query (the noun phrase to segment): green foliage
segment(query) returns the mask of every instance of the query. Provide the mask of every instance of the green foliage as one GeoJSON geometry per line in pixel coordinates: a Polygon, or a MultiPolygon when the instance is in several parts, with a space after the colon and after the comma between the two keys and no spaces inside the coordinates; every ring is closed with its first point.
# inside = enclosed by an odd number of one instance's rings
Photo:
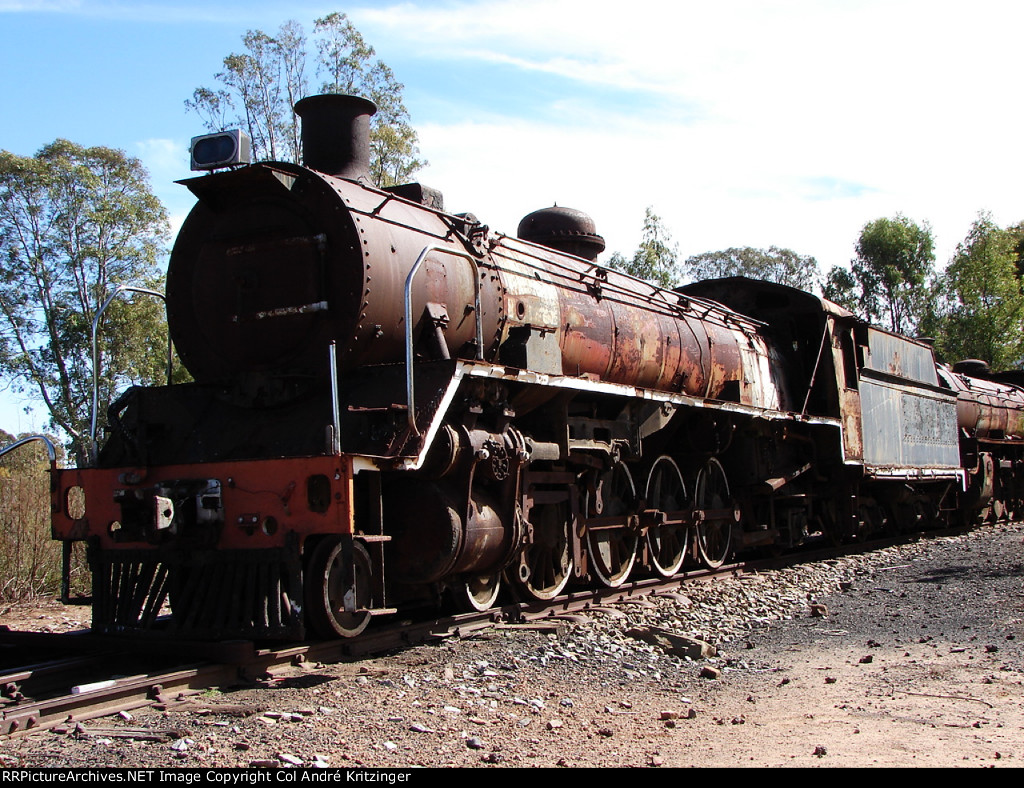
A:
{"type": "Polygon", "coordinates": [[[1024,351],[1024,298],[1018,273],[1021,237],[1020,226],[1004,229],[998,227],[987,213],[981,213],[973,224],[965,240],[958,245],[955,255],[933,291],[935,308],[928,327],[935,331],[937,349],[946,360],[954,361],[966,358],[977,358],[987,361],[997,370],[1020,366],[1024,351]]]}
{"type": "Polygon", "coordinates": [[[858,282],[851,271],[841,266],[834,266],[827,274],[822,290],[825,297],[852,312],[857,312],[859,308],[858,282]]]}
{"type": "Polygon", "coordinates": [[[840,267],[833,268],[826,277],[825,296],[856,313],[870,322],[882,325],[898,333],[913,334],[927,306],[925,283],[934,275],[934,256],[931,229],[927,222],[920,226],[898,213],[894,218],[881,218],[864,225],[856,246],[857,257],[852,261],[848,276],[840,267]]]}
{"type": "MultiPolygon", "coordinates": [[[[96,313],[106,299],[120,284],[163,289],[158,263],[168,231],[166,211],[149,189],[147,173],[139,161],[118,150],[101,147],[85,148],[60,138],[33,157],[22,157],[0,150],[0,334],[4,339],[4,365],[0,372],[20,390],[32,390],[49,409],[51,427],[67,433],[80,463],[87,457],[92,395],[91,327],[96,313]]],[[[165,367],[166,331],[162,304],[134,298],[135,305],[117,300],[108,311],[101,334],[100,349],[105,362],[100,371],[101,413],[115,392],[131,382],[158,381],[165,367]]]]}
{"type": "Polygon", "coordinates": [[[748,247],[732,248],[721,251],[707,252],[688,258],[682,266],[687,279],[691,281],[738,276],[778,283],[807,291],[816,290],[820,276],[815,257],[800,255],[791,250],[773,246],[766,250],[748,247]]]}
{"type": "MultiPolygon", "coordinates": [[[[310,92],[306,70],[309,43],[300,24],[292,20],[285,22],[273,36],[259,30],[249,30],[242,38],[245,51],[228,55],[223,62],[225,69],[215,75],[219,88],[198,87],[184,105],[201,116],[209,130],[216,131],[236,124],[252,137],[255,158],[298,162],[301,157],[300,125],[292,109],[295,103],[310,92]]],[[[385,63],[374,57],[376,53],[343,13],[334,12],[314,22],[315,73],[320,82],[318,92],[360,95],[373,101],[379,109],[371,120],[371,172],[375,183],[382,187],[406,182],[426,163],[418,159],[417,136],[402,98],[404,87],[385,63]]]]}
{"type": "Polygon", "coordinates": [[[617,252],[613,254],[609,260],[608,267],[650,282],[661,287],[670,288],[676,285],[679,279],[677,244],[672,244],[670,235],[664,227],[661,218],[654,213],[652,207],[647,207],[645,214],[644,225],[641,243],[631,259],[627,260],[623,255],[617,252]]]}
{"type": "Polygon", "coordinates": [[[1005,230],[1010,236],[1012,243],[1016,273],[1018,279],[1024,279],[1024,221],[1015,225],[1010,226],[1005,230]]]}

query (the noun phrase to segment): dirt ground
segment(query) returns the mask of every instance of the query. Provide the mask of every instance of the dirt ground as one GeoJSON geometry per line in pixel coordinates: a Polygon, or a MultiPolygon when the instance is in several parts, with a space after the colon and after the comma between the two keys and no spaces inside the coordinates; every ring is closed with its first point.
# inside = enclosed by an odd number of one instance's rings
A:
{"type": "MultiPolygon", "coordinates": [[[[722,647],[715,659],[686,660],[621,636],[634,615],[630,609],[595,611],[587,622],[567,622],[560,633],[514,628],[414,648],[351,664],[303,666],[254,686],[207,691],[181,709],[146,710],[0,743],[0,764],[7,766],[121,766],[608,767],[808,767],[1023,766],[1024,755],[1024,526],[999,526],[890,551],[836,593],[813,600],[824,607],[797,609],[791,619],[768,622],[722,647]]],[[[83,611],[44,607],[0,609],[0,622],[58,629],[75,626],[83,611]]]]}

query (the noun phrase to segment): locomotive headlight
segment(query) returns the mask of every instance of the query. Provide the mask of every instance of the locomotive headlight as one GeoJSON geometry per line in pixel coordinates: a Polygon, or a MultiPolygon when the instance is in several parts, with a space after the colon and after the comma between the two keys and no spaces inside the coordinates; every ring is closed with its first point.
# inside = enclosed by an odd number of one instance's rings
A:
{"type": "Polygon", "coordinates": [[[240,164],[249,164],[252,158],[250,137],[240,128],[221,132],[193,137],[190,144],[191,166],[192,171],[210,170],[240,164]]]}

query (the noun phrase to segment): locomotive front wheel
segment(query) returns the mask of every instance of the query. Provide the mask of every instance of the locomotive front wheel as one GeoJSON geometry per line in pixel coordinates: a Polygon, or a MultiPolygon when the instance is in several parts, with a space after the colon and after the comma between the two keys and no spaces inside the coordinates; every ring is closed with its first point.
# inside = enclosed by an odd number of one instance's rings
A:
{"type": "Polygon", "coordinates": [[[531,598],[542,601],[553,599],[566,587],[573,573],[572,547],[570,535],[570,524],[565,503],[543,504],[534,507],[531,517],[534,537],[533,542],[525,547],[519,563],[507,570],[516,586],[531,598]]]}
{"type": "MultiPolygon", "coordinates": [[[[649,473],[646,486],[646,507],[663,512],[675,512],[683,509],[686,504],[687,497],[684,480],[676,463],[668,455],[657,458],[649,473]]],[[[649,527],[646,537],[648,548],[655,571],[662,577],[671,577],[679,571],[685,559],[689,538],[689,530],[685,525],[674,524],[649,527]]]]}
{"type": "MultiPolygon", "coordinates": [[[[732,506],[732,501],[725,472],[718,460],[712,457],[698,473],[695,488],[695,510],[720,510],[732,506]]],[[[702,561],[709,569],[716,569],[723,566],[731,551],[732,520],[717,520],[699,522],[696,529],[696,541],[702,561]]]]}
{"type": "MultiPolygon", "coordinates": [[[[587,531],[587,544],[591,567],[600,582],[610,588],[622,586],[634,566],[639,539],[636,532],[625,526],[587,531]]],[[[602,517],[624,516],[635,513],[636,507],[635,486],[628,468],[622,462],[617,462],[602,477],[602,517]]]]}
{"type": "Polygon", "coordinates": [[[488,575],[475,575],[466,577],[454,586],[453,591],[457,605],[463,612],[483,612],[489,609],[494,605],[501,590],[501,572],[488,575]]]}
{"type": "Polygon", "coordinates": [[[346,585],[343,564],[343,546],[341,538],[328,538],[321,541],[314,550],[307,568],[305,584],[305,597],[308,621],[314,632],[324,638],[353,637],[362,633],[370,621],[371,585],[372,565],[366,549],[360,542],[352,542],[354,605],[358,609],[354,612],[345,611],[345,594],[350,590],[346,585]]]}

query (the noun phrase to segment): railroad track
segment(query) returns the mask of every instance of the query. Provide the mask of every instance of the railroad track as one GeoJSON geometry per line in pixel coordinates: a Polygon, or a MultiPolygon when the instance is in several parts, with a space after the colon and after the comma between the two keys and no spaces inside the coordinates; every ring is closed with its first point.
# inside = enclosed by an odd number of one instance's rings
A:
{"type": "Polygon", "coordinates": [[[639,598],[677,591],[688,584],[717,581],[747,573],[861,552],[913,539],[904,537],[875,542],[723,566],[715,571],[693,570],[669,579],[654,578],[628,583],[613,589],[606,588],[569,593],[549,602],[516,602],[489,610],[421,621],[397,620],[370,629],[355,638],[264,647],[251,641],[230,641],[218,643],[147,641],[96,636],[86,633],[56,634],[0,631],[0,646],[67,656],[13,668],[0,669],[0,736],[14,737],[156,704],[174,705],[205,689],[251,683],[284,667],[305,662],[343,662],[447,637],[461,637],[497,626],[526,626],[555,621],[639,598]]]}

